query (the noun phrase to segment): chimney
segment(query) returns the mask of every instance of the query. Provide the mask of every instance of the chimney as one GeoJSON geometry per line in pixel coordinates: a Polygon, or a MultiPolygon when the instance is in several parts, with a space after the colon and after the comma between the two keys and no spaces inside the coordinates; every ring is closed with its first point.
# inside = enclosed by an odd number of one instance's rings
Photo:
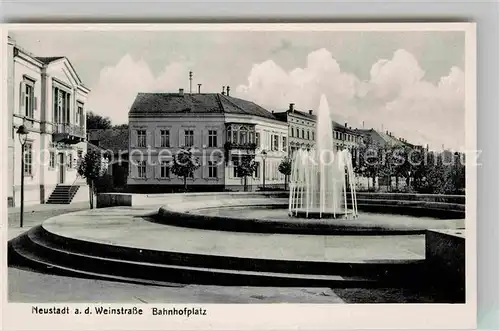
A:
{"type": "Polygon", "coordinates": [[[225,95],[225,86],[223,86],[222,89],[222,95],[225,95]]]}
{"type": "Polygon", "coordinates": [[[227,86],[226,90],[227,90],[226,94],[228,95],[226,96],[229,96],[230,90],[230,86],[227,86]]]}
{"type": "Polygon", "coordinates": [[[294,103],[290,103],[289,106],[289,110],[290,112],[294,112],[294,103]]]}
{"type": "Polygon", "coordinates": [[[348,124],[347,126],[347,122],[345,122],[345,126],[347,129],[348,124]]]}
{"type": "Polygon", "coordinates": [[[183,88],[179,88],[179,95],[183,95],[184,93],[184,89],[183,88]]]}
{"type": "Polygon", "coordinates": [[[274,110],[272,110],[272,114],[274,114],[274,110]]]}
{"type": "Polygon", "coordinates": [[[202,84],[198,84],[198,94],[202,93],[201,92],[201,88],[202,84]]]}
{"type": "Polygon", "coordinates": [[[386,131],[386,135],[390,134],[389,133],[387,129],[386,131]]]}
{"type": "Polygon", "coordinates": [[[191,95],[192,91],[192,79],[193,75],[192,71],[189,71],[189,92],[191,95]]]}
{"type": "Polygon", "coordinates": [[[313,110],[311,108],[309,111],[309,115],[312,115],[313,110]]]}

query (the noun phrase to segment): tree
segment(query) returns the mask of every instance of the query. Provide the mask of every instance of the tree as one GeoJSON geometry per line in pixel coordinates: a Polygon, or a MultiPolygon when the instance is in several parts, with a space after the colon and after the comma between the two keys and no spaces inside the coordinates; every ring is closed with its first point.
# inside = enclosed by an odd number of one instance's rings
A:
{"type": "Polygon", "coordinates": [[[238,175],[238,177],[240,177],[244,179],[244,189],[245,193],[248,190],[247,179],[248,176],[252,176],[255,173],[256,169],[256,164],[253,156],[245,155],[246,156],[241,156],[240,160],[241,161],[236,164],[236,171],[238,175]]]}
{"type": "Polygon", "coordinates": [[[93,209],[94,207],[94,196],[96,193],[96,187],[95,182],[99,179],[104,175],[107,169],[107,159],[102,156],[101,154],[94,150],[89,150],[82,159],[79,160],[78,168],[77,172],[81,177],[86,179],[87,183],[89,186],[89,200],[90,208],[93,209]]]}
{"type": "Polygon", "coordinates": [[[288,157],[284,157],[286,158],[283,158],[279,165],[278,169],[280,173],[282,173],[285,177],[285,192],[287,189],[287,185],[290,174],[291,176],[292,166],[292,162],[290,158],[288,157]]]}
{"type": "Polygon", "coordinates": [[[87,131],[89,130],[104,129],[108,129],[112,128],[111,121],[108,117],[104,117],[100,115],[96,114],[91,111],[88,111],[86,117],[86,127],[87,131]]]}
{"type": "Polygon", "coordinates": [[[359,175],[372,179],[373,190],[375,190],[375,186],[376,178],[381,175],[383,163],[383,158],[384,152],[383,147],[374,142],[369,136],[359,148],[356,161],[354,163],[354,172],[359,175]]]}
{"type": "Polygon", "coordinates": [[[172,173],[178,176],[183,177],[184,183],[184,191],[187,192],[187,178],[193,176],[194,171],[200,167],[199,160],[194,156],[193,149],[189,148],[190,149],[183,148],[174,156],[173,161],[171,168],[172,173]]]}
{"type": "Polygon", "coordinates": [[[113,129],[128,129],[129,127],[129,125],[125,123],[126,124],[115,125],[114,124],[113,129]]]}

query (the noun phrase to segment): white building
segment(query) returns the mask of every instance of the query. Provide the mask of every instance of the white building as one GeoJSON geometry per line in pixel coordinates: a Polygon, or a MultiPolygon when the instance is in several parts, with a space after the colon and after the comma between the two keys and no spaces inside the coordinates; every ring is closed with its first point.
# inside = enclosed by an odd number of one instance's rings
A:
{"type": "Polygon", "coordinates": [[[53,57],[37,57],[22,49],[9,36],[8,43],[8,84],[7,99],[9,116],[8,149],[8,205],[13,206],[20,206],[21,168],[21,145],[16,132],[19,126],[24,125],[29,131],[25,148],[25,164],[24,168],[25,190],[25,204],[56,203],[64,203],[88,199],[88,189],[84,180],[77,176],[76,168],[79,157],[86,151],[85,134],[85,122],[86,116],[85,105],[89,91],[82,83],[76,71],[67,58],[63,56],[53,57]]]}
{"type": "Polygon", "coordinates": [[[182,187],[183,179],[172,174],[169,167],[173,156],[183,147],[192,147],[201,165],[188,180],[188,186],[193,190],[239,190],[243,189],[244,179],[238,176],[235,165],[241,156],[252,156],[257,164],[257,168],[253,176],[247,178],[248,189],[256,189],[264,184],[264,172],[266,188],[284,185],[284,176],[278,172],[279,163],[287,154],[287,124],[277,120],[271,112],[251,102],[229,96],[225,93],[185,93],[181,88],[178,93],[139,93],[129,113],[130,147],[129,151],[130,159],[128,186],[139,191],[167,191],[182,187]],[[263,154],[267,155],[264,162],[263,154]]]}

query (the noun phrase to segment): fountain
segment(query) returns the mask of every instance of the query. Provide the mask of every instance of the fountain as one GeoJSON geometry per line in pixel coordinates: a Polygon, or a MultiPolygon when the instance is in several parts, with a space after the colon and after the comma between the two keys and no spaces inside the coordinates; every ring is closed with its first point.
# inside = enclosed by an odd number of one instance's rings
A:
{"type": "Polygon", "coordinates": [[[335,150],[333,142],[332,123],[329,108],[326,97],[322,94],[318,110],[315,148],[311,150],[299,150],[292,156],[292,170],[290,182],[289,216],[311,218],[345,218],[358,217],[352,157],[348,150],[335,150]]]}

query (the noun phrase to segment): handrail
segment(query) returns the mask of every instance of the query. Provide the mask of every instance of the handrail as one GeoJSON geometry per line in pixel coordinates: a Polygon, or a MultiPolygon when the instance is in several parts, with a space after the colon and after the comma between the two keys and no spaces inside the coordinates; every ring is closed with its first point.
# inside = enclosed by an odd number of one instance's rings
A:
{"type": "Polygon", "coordinates": [[[73,182],[70,186],[69,190],[68,191],[68,201],[70,200],[72,192],[72,189],[75,184],[77,180],[80,176],[78,173],[77,174],[73,182]]]}

